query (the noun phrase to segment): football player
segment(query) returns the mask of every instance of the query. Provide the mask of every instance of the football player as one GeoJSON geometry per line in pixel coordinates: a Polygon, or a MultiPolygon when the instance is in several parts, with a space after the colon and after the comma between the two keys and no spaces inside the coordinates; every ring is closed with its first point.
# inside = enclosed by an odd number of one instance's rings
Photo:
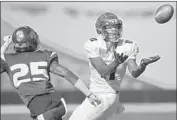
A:
{"type": "Polygon", "coordinates": [[[115,113],[120,113],[124,111],[124,107],[119,101],[120,86],[126,71],[127,66],[134,79],[141,75],[146,68],[148,64],[155,62],[160,59],[159,55],[151,57],[142,59],[140,64],[138,66],[136,62],[136,57],[139,51],[139,48],[136,42],[128,40],[121,39],[123,32],[123,25],[122,20],[117,17],[114,13],[109,12],[105,12],[98,17],[95,25],[98,35],[96,38],[92,38],[87,41],[84,46],[85,50],[87,53],[89,60],[89,65],[91,73],[90,82],[91,80],[90,86],[90,90],[98,96],[99,96],[102,101],[100,105],[96,106],[92,106],[89,102],[88,98],[85,99],[81,105],[77,107],[71,116],[69,120],[106,120],[111,117],[115,113]],[[117,57],[117,55],[128,56],[127,59],[115,61],[117,57]]]}
{"type": "Polygon", "coordinates": [[[25,104],[29,110],[32,118],[36,120],[62,120],[62,118],[66,113],[66,105],[65,101],[62,97],[63,93],[57,93],[50,81],[50,72],[65,78],[77,88],[86,95],[92,105],[94,106],[100,103],[99,98],[94,95],[78,77],[69,70],[63,66],[59,64],[58,56],[56,52],[45,50],[43,51],[38,49],[39,45],[39,36],[31,27],[27,26],[22,26],[15,30],[12,36],[7,36],[3,38],[5,42],[1,47],[1,73],[7,72],[12,84],[16,89],[20,97],[25,104]],[[6,54],[4,53],[10,44],[12,40],[13,41],[15,53],[6,54]]]}

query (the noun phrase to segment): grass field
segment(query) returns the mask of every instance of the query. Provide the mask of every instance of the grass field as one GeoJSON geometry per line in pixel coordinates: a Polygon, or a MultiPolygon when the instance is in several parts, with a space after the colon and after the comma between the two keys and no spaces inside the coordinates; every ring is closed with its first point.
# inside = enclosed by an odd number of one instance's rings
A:
{"type": "MultiPolygon", "coordinates": [[[[126,110],[124,113],[117,115],[116,115],[112,118],[109,120],[176,120],[176,104],[174,103],[163,103],[157,104],[157,103],[155,104],[125,104],[126,110]]],[[[1,120],[33,120],[29,117],[29,113],[26,107],[22,105],[4,105],[2,106],[1,107],[1,120]]],[[[77,106],[77,105],[68,104],[68,112],[64,119],[64,120],[68,120],[68,119],[72,112],[77,106]]]]}

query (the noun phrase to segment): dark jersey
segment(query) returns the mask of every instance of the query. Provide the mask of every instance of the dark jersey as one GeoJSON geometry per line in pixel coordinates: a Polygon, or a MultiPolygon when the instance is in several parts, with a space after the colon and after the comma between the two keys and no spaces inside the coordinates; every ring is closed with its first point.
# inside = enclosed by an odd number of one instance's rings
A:
{"type": "Polygon", "coordinates": [[[12,84],[16,89],[19,95],[25,104],[28,105],[28,104],[32,99],[34,97],[38,95],[40,95],[50,93],[55,91],[50,81],[50,77],[49,70],[50,64],[54,61],[58,61],[58,57],[56,53],[52,51],[50,51],[44,50],[46,51],[27,52],[21,53],[7,54],[3,55],[5,56],[5,60],[2,60],[1,58],[1,72],[7,72],[7,74],[8,74],[12,84]]]}

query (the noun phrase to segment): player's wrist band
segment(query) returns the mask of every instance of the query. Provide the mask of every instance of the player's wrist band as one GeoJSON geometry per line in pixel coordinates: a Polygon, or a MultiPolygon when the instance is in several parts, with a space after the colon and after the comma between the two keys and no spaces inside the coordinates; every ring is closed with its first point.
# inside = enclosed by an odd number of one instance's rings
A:
{"type": "Polygon", "coordinates": [[[88,91],[87,95],[88,99],[93,93],[90,91],[88,91]]]}
{"type": "Polygon", "coordinates": [[[77,88],[87,96],[89,92],[89,90],[85,84],[82,80],[78,79],[78,81],[73,85],[77,88]]]}

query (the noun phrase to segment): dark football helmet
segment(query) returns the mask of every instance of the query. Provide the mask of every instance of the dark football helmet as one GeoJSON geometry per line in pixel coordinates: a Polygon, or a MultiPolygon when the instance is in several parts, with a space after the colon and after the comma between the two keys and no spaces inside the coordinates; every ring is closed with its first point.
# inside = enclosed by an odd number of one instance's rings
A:
{"type": "Polygon", "coordinates": [[[15,52],[32,52],[38,49],[39,41],[39,37],[38,35],[31,27],[27,26],[23,26],[18,28],[13,32],[12,38],[12,42],[13,40],[15,52]]]}

